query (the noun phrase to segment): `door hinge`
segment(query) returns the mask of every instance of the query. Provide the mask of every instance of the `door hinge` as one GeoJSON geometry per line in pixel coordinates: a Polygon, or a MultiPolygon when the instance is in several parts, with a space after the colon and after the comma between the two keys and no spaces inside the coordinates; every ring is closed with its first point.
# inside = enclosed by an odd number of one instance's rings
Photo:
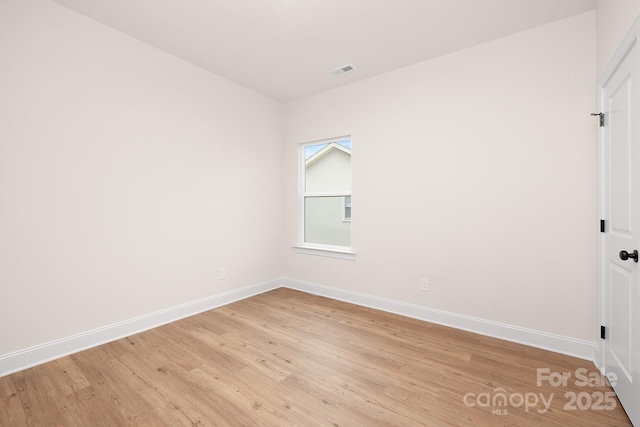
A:
{"type": "Polygon", "coordinates": [[[604,113],[600,112],[601,113],[591,113],[591,116],[599,116],[599,125],[600,127],[604,127],[605,125],[604,113]]]}
{"type": "Polygon", "coordinates": [[[600,221],[600,231],[601,233],[605,233],[605,221],[606,220],[602,219],[600,221]]]}
{"type": "Polygon", "coordinates": [[[600,337],[601,339],[605,339],[606,334],[606,330],[605,326],[600,325],[600,337]]]}

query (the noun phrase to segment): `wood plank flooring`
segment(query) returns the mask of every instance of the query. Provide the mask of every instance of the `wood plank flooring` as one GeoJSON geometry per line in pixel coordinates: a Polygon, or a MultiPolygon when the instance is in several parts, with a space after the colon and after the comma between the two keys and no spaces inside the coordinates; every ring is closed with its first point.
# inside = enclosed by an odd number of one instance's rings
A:
{"type": "Polygon", "coordinates": [[[279,289],[5,377],[0,378],[0,426],[427,426],[631,426],[609,385],[598,385],[597,371],[591,362],[286,289],[279,289]],[[572,374],[564,386],[552,386],[564,371],[572,374]],[[539,381],[537,368],[548,369],[546,378],[539,381]],[[590,386],[582,383],[583,376],[593,376],[590,386]]]}

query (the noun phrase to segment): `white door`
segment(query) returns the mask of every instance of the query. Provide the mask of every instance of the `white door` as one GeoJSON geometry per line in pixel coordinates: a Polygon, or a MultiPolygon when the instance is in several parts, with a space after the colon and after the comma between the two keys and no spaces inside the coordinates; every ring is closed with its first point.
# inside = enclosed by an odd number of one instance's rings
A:
{"type": "Polygon", "coordinates": [[[601,129],[600,140],[600,209],[605,221],[604,231],[601,235],[600,246],[601,285],[602,321],[605,328],[605,337],[602,346],[603,368],[614,384],[614,389],[634,426],[640,427],[640,267],[636,250],[640,251],[640,139],[640,96],[638,76],[638,54],[637,37],[628,37],[600,84],[600,107],[604,117],[604,125],[601,129]]]}

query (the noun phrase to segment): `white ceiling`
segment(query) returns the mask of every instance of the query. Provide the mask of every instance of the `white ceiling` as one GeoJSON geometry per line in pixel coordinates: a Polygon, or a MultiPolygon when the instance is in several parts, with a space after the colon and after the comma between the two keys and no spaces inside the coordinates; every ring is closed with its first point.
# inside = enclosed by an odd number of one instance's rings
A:
{"type": "Polygon", "coordinates": [[[594,9],[596,0],[53,0],[58,3],[183,59],[281,102],[285,102],[459,50],[594,9]],[[337,77],[332,76],[328,71],[351,62],[357,71],[337,77]]]}

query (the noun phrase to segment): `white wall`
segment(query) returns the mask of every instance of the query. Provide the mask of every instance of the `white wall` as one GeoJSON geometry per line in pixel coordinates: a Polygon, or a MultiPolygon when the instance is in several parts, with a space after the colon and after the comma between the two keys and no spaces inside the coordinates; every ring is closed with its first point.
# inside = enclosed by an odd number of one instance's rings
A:
{"type": "Polygon", "coordinates": [[[598,0],[597,5],[597,76],[600,77],[627,33],[636,18],[640,12],[640,0],[598,0]]]}
{"type": "MultiPolygon", "coordinates": [[[[0,4],[0,274],[0,355],[283,275],[332,286],[581,339],[594,340],[596,328],[595,291],[595,127],[589,113],[594,111],[595,13],[588,13],[288,104],[285,109],[284,148],[281,105],[45,0],[3,0],[0,4]],[[297,143],[351,134],[357,147],[353,161],[354,248],[358,254],[355,262],[295,254],[290,249],[297,241],[297,143]],[[420,277],[430,278],[431,292],[418,292],[420,277]],[[226,266],[230,278],[219,282],[216,270],[226,266]],[[275,249],[285,244],[285,256],[275,249]]],[[[623,37],[627,30],[606,32],[607,41],[623,37]]],[[[599,64],[607,42],[598,33],[599,64]]],[[[598,28],[612,29],[598,17],[598,28]]],[[[617,8],[611,16],[627,16],[617,8]]]]}
{"type": "Polygon", "coordinates": [[[591,12],[303,99],[285,105],[285,273],[289,277],[579,339],[596,340],[596,124],[589,115],[595,106],[595,12],[591,12]],[[358,255],[355,262],[294,253],[290,248],[296,243],[297,143],[350,134],[356,149],[353,154],[353,246],[358,255]],[[419,292],[420,278],[429,278],[431,292],[419,292]]]}
{"type": "Polygon", "coordinates": [[[273,249],[281,244],[282,185],[281,162],[282,105],[155,49],[49,1],[31,0],[3,0],[0,4],[0,252],[0,355],[280,276],[283,270],[281,254],[273,249]],[[228,280],[220,281],[217,276],[219,267],[227,267],[228,280]]]}

